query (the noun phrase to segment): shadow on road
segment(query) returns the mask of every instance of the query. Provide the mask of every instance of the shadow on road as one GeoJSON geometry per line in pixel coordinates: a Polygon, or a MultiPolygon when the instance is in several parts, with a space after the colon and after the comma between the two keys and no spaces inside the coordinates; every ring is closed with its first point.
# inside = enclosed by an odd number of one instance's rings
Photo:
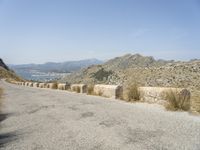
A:
{"type": "MultiPolygon", "coordinates": [[[[0,148],[3,147],[4,147],[4,145],[8,143],[17,139],[17,135],[16,132],[11,132],[7,133],[0,133],[0,148]]],[[[4,114],[0,113],[0,131],[2,129],[1,122],[7,118],[8,116],[8,114],[4,114]]]]}

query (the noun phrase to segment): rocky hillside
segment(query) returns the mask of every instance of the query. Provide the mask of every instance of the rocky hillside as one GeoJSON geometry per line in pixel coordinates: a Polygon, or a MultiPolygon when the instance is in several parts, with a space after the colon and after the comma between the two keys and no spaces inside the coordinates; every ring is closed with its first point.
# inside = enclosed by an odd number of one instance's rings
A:
{"type": "Polygon", "coordinates": [[[8,66],[4,63],[2,59],[0,57],[0,67],[5,68],[3,69],[9,70],[8,66]]]}
{"type": "Polygon", "coordinates": [[[134,55],[128,54],[123,56],[112,59],[101,65],[94,65],[82,70],[71,74],[62,79],[62,82],[77,83],[97,83],[116,84],[129,85],[127,84],[135,82],[140,85],[147,86],[164,86],[183,87],[187,88],[200,90],[200,60],[194,60],[186,62],[174,61],[156,60],[152,57],[147,57],[137,54],[134,55]]]}
{"type": "Polygon", "coordinates": [[[5,78],[9,78],[13,79],[17,81],[24,81],[18,76],[11,70],[9,68],[3,61],[4,60],[0,59],[0,79],[5,78]]]}

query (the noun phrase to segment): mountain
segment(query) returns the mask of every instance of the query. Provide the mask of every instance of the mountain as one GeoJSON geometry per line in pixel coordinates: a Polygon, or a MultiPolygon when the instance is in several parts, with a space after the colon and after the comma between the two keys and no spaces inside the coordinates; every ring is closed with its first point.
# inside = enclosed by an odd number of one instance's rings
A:
{"type": "Polygon", "coordinates": [[[73,72],[81,69],[85,67],[87,67],[91,65],[100,64],[102,63],[102,61],[95,59],[85,59],[87,60],[73,61],[68,61],[60,63],[50,62],[48,62],[44,64],[31,64],[15,65],[10,65],[10,69],[11,68],[16,71],[23,70],[36,70],[42,72],[57,72],[62,73],[73,72]]]}
{"type": "Polygon", "coordinates": [[[135,68],[142,67],[140,68],[156,66],[158,67],[159,66],[165,65],[165,64],[173,61],[157,60],[159,61],[155,60],[152,56],[143,56],[139,54],[133,54],[135,55],[129,54],[127,54],[121,57],[117,57],[108,61],[104,64],[104,67],[106,67],[112,70],[126,69],[131,68],[135,68]]]}
{"type": "Polygon", "coordinates": [[[112,59],[100,65],[95,65],[74,73],[63,78],[61,81],[65,82],[74,83],[94,83],[117,84],[121,84],[125,86],[131,83],[137,83],[144,86],[166,86],[181,87],[200,90],[200,60],[197,59],[189,61],[179,61],[169,60],[171,61],[163,60],[157,60],[150,56],[143,56],[139,54],[128,54],[123,56],[112,59]]]}
{"type": "Polygon", "coordinates": [[[14,71],[10,70],[8,66],[4,63],[4,62],[0,57],[0,79],[4,78],[8,78],[13,79],[17,81],[23,81],[20,77],[16,75],[14,71]]]}

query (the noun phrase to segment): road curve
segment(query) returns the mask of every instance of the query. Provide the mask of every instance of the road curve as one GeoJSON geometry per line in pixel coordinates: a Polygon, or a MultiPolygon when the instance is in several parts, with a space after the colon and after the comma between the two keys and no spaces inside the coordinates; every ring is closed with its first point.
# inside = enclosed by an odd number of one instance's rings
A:
{"type": "Polygon", "coordinates": [[[184,112],[173,112],[165,111],[164,108],[158,105],[139,103],[128,103],[117,100],[79,94],[63,91],[25,87],[11,84],[0,81],[0,86],[4,88],[3,110],[1,116],[5,119],[1,122],[0,131],[0,149],[9,150],[94,150],[143,150],[168,149],[173,150],[177,149],[190,150],[200,150],[200,117],[190,115],[184,112]]]}

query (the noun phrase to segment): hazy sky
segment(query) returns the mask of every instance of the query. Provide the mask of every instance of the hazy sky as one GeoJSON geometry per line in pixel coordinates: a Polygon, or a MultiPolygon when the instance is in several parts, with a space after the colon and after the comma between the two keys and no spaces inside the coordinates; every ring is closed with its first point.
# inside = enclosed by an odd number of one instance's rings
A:
{"type": "Polygon", "coordinates": [[[150,55],[156,58],[172,59],[187,60],[193,58],[200,58],[200,0],[0,0],[0,56],[8,63],[16,64],[29,63],[41,63],[49,61],[61,62],[63,61],[89,58],[108,59],[116,56],[120,56],[129,53],[140,53],[144,55],[150,55]]]}

